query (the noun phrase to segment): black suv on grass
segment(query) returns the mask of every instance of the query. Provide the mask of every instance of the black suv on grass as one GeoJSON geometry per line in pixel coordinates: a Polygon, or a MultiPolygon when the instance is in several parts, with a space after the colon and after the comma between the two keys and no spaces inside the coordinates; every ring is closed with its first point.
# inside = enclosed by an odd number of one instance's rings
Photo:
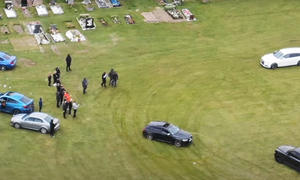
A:
{"type": "Polygon", "coordinates": [[[193,142],[192,141],[192,135],[189,133],[180,129],[176,126],[172,124],[165,122],[157,121],[153,121],[155,122],[150,122],[145,128],[143,131],[143,136],[148,139],[151,140],[156,140],[173,144],[177,147],[188,145],[193,142]]]}
{"type": "Polygon", "coordinates": [[[274,153],[275,159],[278,163],[282,163],[285,164],[290,167],[300,172],[300,148],[296,148],[292,146],[279,146],[275,151],[275,155],[274,153]]]}

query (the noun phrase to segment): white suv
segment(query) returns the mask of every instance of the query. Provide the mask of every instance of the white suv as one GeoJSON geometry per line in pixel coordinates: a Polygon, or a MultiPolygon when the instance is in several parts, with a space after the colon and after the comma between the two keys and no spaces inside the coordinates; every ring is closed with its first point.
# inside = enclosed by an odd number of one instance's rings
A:
{"type": "Polygon", "coordinates": [[[278,67],[292,66],[296,65],[300,66],[300,48],[296,47],[297,48],[285,48],[274,52],[269,54],[264,55],[261,59],[260,63],[263,67],[268,68],[275,69],[278,67]]]}

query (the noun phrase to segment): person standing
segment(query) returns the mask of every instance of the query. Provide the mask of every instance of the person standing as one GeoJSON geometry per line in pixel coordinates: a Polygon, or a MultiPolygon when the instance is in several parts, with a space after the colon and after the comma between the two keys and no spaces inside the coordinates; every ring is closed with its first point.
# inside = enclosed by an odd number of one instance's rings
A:
{"type": "Polygon", "coordinates": [[[55,73],[53,73],[53,83],[54,85],[57,81],[57,74],[55,73]]]}
{"type": "Polygon", "coordinates": [[[82,82],[83,92],[84,95],[86,92],[86,90],[88,86],[88,81],[85,77],[82,82]]]}
{"type": "Polygon", "coordinates": [[[53,119],[51,119],[50,124],[50,132],[49,132],[51,137],[55,136],[54,135],[55,129],[54,131],[54,126],[53,119]]]}
{"type": "Polygon", "coordinates": [[[73,112],[74,110],[73,114],[73,118],[77,117],[76,116],[77,109],[78,109],[80,105],[75,102],[77,101],[74,101],[73,104],[73,112]]]}
{"type": "Polygon", "coordinates": [[[71,69],[71,65],[72,59],[69,53],[66,58],[66,66],[67,64],[66,69],[67,73],[69,71],[73,71],[71,69]]]}
{"type": "Polygon", "coordinates": [[[40,96],[39,103],[39,112],[41,112],[43,104],[42,98],[40,96]]]}
{"type": "Polygon", "coordinates": [[[68,102],[69,115],[71,115],[72,107],[73,104],[72,99],[68,102]]]}
{"type": "Polygon", "coordinates": [[[50,87],[51,86],[51,82],[52,76],[50,73],[48,76],[48,86],[50,87]]]}
{"type": "Polygon", "coordinates": [[[118,77],[118,73],[116,72],[114,72],[112,79],[113,79],[113,83],[112,86],[115,87],[117,86],[118,77]]]}
{"type": "Polygon", "coordinates": [[[102,81],[101,86],[106,88],[106,80],[107,76],[108,76],[106,72],[105,71],[102,75],[102,81]]]}
{"type": "Polygon", "coordinates": [[[111,86],[113,81],[113,79],[114,69],[112,68],[108,75],[108,76],[110,79],[109,86],[111,86]]]}
{"type": "Polygon", "coordinates": [[[57,77],[59,80],[60,76],[60,71],[59,67],[56,67],[55,69],[56,71],[57,77]]]}
{"type": "Polygon", "coordinates": [[[57,91],[56,94],[56,103],[58,109],[60,106],[60,91],[57,91]]]}
{"type": "Polygon", "coordinates": [[[64,101],[63,106],[63,117],[66,118],[66,115],[68,104],[66,101],[64,101]]]}

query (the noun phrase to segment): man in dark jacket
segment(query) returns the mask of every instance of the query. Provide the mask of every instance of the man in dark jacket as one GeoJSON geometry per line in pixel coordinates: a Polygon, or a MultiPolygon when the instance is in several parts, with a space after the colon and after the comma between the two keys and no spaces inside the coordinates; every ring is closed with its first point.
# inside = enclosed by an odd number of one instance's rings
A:
{"type": "Polygon", "coordinates": [[[106,72],[105,71],[102,75],[102,81],[101,86],[106,88],[106,80],[107,76],[108,76],[106,72]]]}
{"type": "Polygon", "coordinates": [[[112,77],[112,86],[115,87],[117,86],[118,77],[118,73],[116,72],[115,71],[112,77]]]}
{"type": "Polygon", "coordinates": [[[113,79],[114,69],[112,68],[108,75],[108,76],[110,79],[109,86],[111,86],[113,81],[113,79]]]}
{"type": "Polygon", "coordinates": [[[67,73],[69,71],[71,71],[70,65],[71,66],[72,59],[69,53],[66,58],[66,66],[67,64],[66,69],[67,73]]]}
{"type": "Polygon", "coordinates": [[[57,91],[56,94],[56,103],[58,109],[60,106],[60,91],[57,91]]]}
{"type": "Polygon", "coordinates": [[[63,117],[66,118],[66,114],[68,106],[69,106],[67,102],[68,101],[64,101],[63,106],[63,117]]]}
{"type": "Polygon", "coordinates": [[[42,98],[40,98],[39,101],[39,112],[41,112],[43,104],[42,98]]]}
{"type": "Polygon", "coordinates": [[[51,137],[53,137],[55,132],[54,127],[53,118],[50,122],[50,132],[49,133],[51,137]]]}
{"type": "Polygon", "coordinates": [[[88,81],[85,77],[82,82],[83,92],[84,95],[86,92],[86,90],[88,86],[88,81]]]}
{"type": "Polygon", "coordinates": [[[50,73],[48,76],[48,86],[50,87],[51,86],[51,82],[52,76],[50,73]]]}
{"type": "Polygon", "coordinates": [[[55,69],[56,71],[57,77],[59,80],[60,76],[60,71],[59,67],[56,67],[55,69]]]}
{"type": "Polygon", "coordinates": [[[54,85],[57,81],[57,74],[55,73],[53,73],[53,83],[54,85]]]}

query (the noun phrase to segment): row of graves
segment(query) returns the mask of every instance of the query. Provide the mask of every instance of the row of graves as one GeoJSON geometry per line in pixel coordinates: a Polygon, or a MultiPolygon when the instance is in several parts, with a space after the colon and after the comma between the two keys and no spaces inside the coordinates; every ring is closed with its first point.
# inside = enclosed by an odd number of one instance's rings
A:
{"type": "MultiPolygon", "coordinates": [[[[39,45],[41,45],[50,44],[51,42],[56,43],[62,42],[66,41],[66,37],[72,42],[77,42],[86,41],[86,38],[79,30],[75,29],[75,25],[71,21],[67,21],[65,22],[65,26],[71,30],[66,31],[65,36],[60,32],[56,24],[51,24],[49,28],[45,30],[41,23],[38,21],[34,21],[26,24],[26,28],[29,33],[29,34],[33,35],[39,45]]],[[[94,18],[88,14],[80,14],[80,16],[76,18],[77,21],[83,31],[96,29],[96,27],[95,18],[94,18]]],[[[135,22],[132,17],[131,15],[127,14],[124,17],[124,21],[128,24],[134,24],[135,22]]],[[[122,22],[119,16],[114,15],[110,17],[111,22],[117,24],[121,24],[122,22]]],[[[107,26],[109,21],[107,20],[108,18],[101,17],[97,19],[103,26],[107,26]]],[[[9,34],[9,31],[7,27],[5,32],[5,34],[9,34]]],[[[18,29],[22,28],[20,24],[18,29]]]]}
{"type": "MultiPolygon", "coordinates": [[[[7,18],[17,18],[17,14],[14,8],[15,7],[21,7],[23,11],[24,14],[30,14],[28,7],[34,6],[39,16],[47,16],[49,13],[47,9],[47,7],[43,2],[42,0],[4,0],[4,11],[7,18]]],[[[95,0],[95,2],[99,8],[108,8],[117,7],[121,6],[121,3],[117,0],[95,0]]],[[[57,15],[62,14],[64,14],[63,8],[58,4],[57,5],[56,0],[51,0],[49,4],[51,10],[53,14],[57,15]]],[[[91,0],[83,0],[81,3],[85,6],[88,11],[93,11],[94,9],[91,0]]],[[[74,0],[65,0],[67,4],[71,6],[74,5],[74,0]]],[[[1,14],[0,13],[0,18],[2,18],[1,14]]]]}
{"type": "Polygon", "coordinates": [[[179,6],[183,6],[183,0],[174,0],[171,2],[170,2],[166,0],[161,0],[160,3],[164,8],[165,11],[174,19],[186,19],[188,21],[196,21],[196,17],[192,14],[190,10],[186,8],[184,8],[180,10],[179,6]]]}

